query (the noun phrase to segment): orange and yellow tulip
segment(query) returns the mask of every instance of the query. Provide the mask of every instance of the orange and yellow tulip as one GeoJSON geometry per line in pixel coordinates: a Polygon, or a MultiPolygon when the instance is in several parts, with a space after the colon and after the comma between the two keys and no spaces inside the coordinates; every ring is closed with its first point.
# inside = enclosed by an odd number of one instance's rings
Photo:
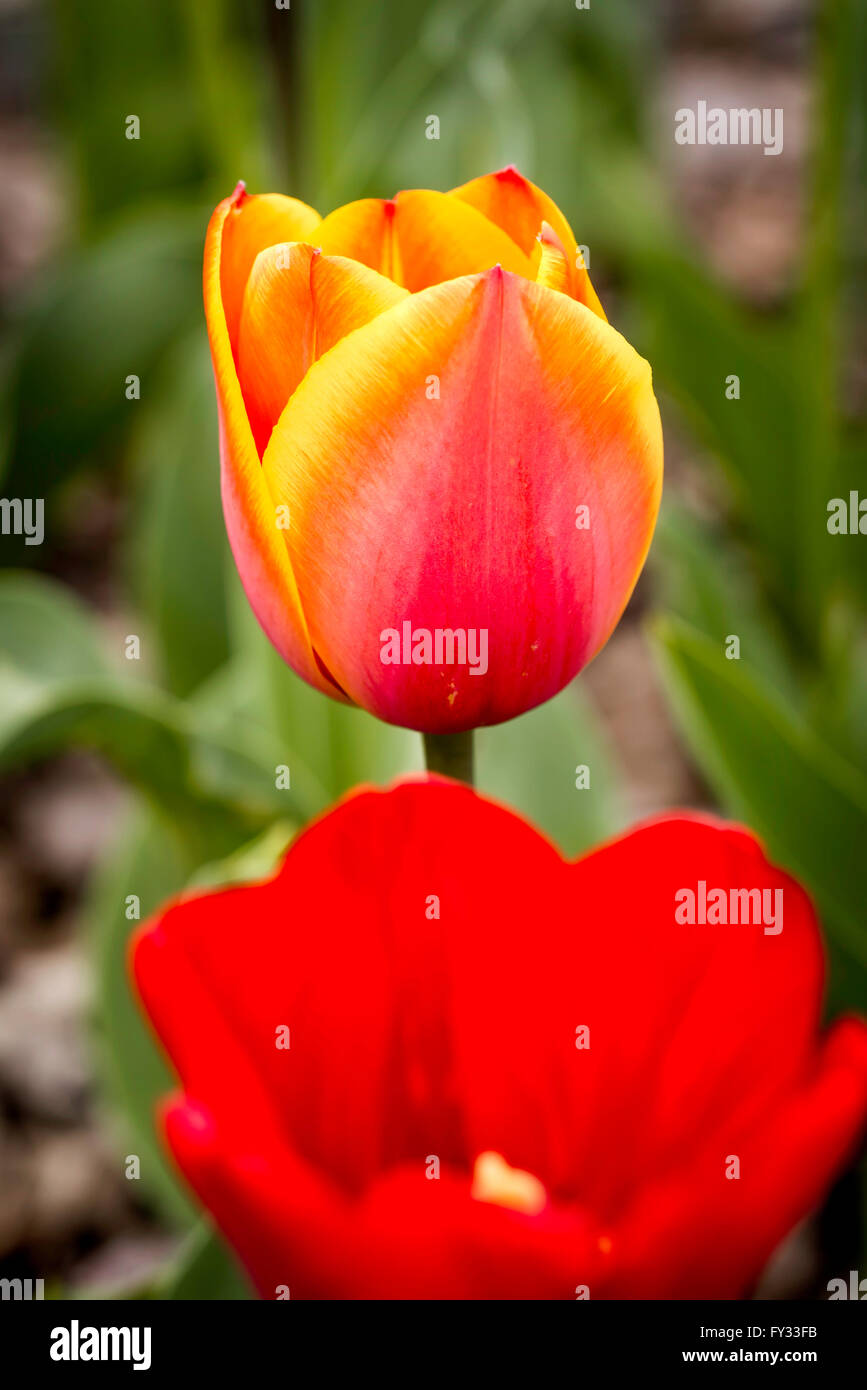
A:
{"type": "Polygon", "coordinates": [[[280,195],[250,196],[241,185],[217,207],[208,230],[204,273],[205,305],[219,401],[223,503],[230,541],[246,593],[266,634],[287,662],[314,687],[397,724],[432,733],[456,732],[510,718],[552,697],[597,653],[618,621],[647,555],[660,499],[663,444],[649,366],[607,322],[565,216],[545,193],[510,167],[446,193],[412,189],[390,200],[361,199],[324,217],[300,201],[280,195]]]}

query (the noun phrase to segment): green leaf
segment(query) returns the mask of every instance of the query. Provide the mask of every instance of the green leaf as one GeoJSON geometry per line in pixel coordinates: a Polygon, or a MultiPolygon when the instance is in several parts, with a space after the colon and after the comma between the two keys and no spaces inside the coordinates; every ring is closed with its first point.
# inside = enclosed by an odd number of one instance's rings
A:
{"type": "Polygon", "coordinates": [[[225,582],[227,542],[220,499],[217,417],[212,370],[204,332],[198,331],[192,340],[186,339],[170,353],[155,383],[153,404],[141,401],[141,424],[133,439],[132,466],[137,478],[136,522],[132,535],[135,587],[159,650],[159,668],[173,694],[186,695],[229,658],[225,582]]]}
{"type": "Polygon", "coordinates": [[[186,885],[190,889],[198,891],[234,884],[253,883],[273,876],[298,827],[290,821],[281,820],[275,822],[254,840],[242,846],[232,854],[196,869],[186,885]]]}
{"type": "Polygon", "coordinates": [[[0,661],[4,667],[9,665],[35,682],[110,674],[111,670],[89,610],[62,585],[46,577],[14,571],[0,574],[0,661]]]}
{"type": "Polygon", "coordinates": [[[71,747],[85,747],[105,757],[150,803],[203,858],[231,852],[280,815],[300,823],[323,804],[322,790],[299,757],[289,758],[278,742],[251,717],[240,719],[231,704],[206,697],[199,705],[185,704],[147,685],[111,675],[88,611],[51,581],[13,574],[0,577],[0,770],[22,766],[71,747]],[[291,787],[277,787],[277,767],[290,761],[291,787]]]}
{"type": "Polygon", "coordinates": [[[52,5],[55,31],[52,91],[56,93],[56,110],[72,148],[79,185],[80,215],[91,226],[103,225],[112,214],[140,199],[178,192],[206,167],[207,146],[204,132],[196,129],[196,93],[191,90],[183,17],[176,0],[149,0],[148,4],[134,7],[122,24],[112,6],[85,0],[60,0],[52,5]],[[136,114],[141,126],[139,139],[126,139],[126,116],[136,114]]]}
{"type": "Polygon", "coordinates": [[[793,324],[768,323],[740,308],[699,266],[662,247],[658,254],[646,253],[638,293],[645,310],[647,332],[641,349],[653,363],[655,373],[685,409],[689,422],[719,458],[733,486],[740,517],[763,552],[767,578],[779,605],[795,623],[800,619],[802,560],[801,526],[824,527],[824,513],[807,516],[807,502],[813,500],[801,470],[804,417],[801,365],[794,352],[793,324]],[[740,399],[727,398],[726,380],[734,374],[740,379],[740,399]]]}
{"type": "Polygon", "coordinates": [[[203,1222],[190,1236],[185,1247],[168,1276],[155,1292],[156,1297],[167,1300],[237,1301],[250,1299],[254,1296],[251,1286],[233,1254],[218,1235],[203,1222]]]}
{"type": "Polygon", "coordinates": [[[174,1091],[177,1085],[133,995],[127,961],[130,937],[145,920],[185,885],[195,863],[152,813],[138,812],[113,854],[98,870],[88,892],[85,914],[97,970],[96,1058],[109,1097],[120,1112],[124,1141],[140,1159],[141,1186],[172,1224],[189,1225],[195,1208],[158,1141],[155,1122],[156,1101],[174,1091]],[[126,919],[126,903],[131,894],[139,898],[141,919],[126,919]]]}
{"type": "Polygon", "coordinates": [[[477,783],[479,791],[501,800],[527,818],[550,837],[566,855],[573,856],[607,839],[625,824],[616,767],[597,721],[577,682],[552,700],[515,720],[476,732],[477,783]],[[576,788],[576,769],[580,764],[589,767],[590,785],[585,789],[576,788]]]}
{"type": "Polygon", "coordinates": [[[725,804],[763,837],[772,856],[806,885],[817,899],[826,929],[848,959],[851,979],[838,982],[851,999],[862,994],[867,957],[864,904],[867,899],[867,782],[788,707],[778,694],[740,663],[726,660],[722,649],[683,624],[660,619],[652,626],[655,646],[673,707],[700,766],[725,804]]]}
{"type": "Polygon", "coordinates": [[[0,691],[5,709],[0,724],[0,771],[21,766],[69,748],[84,747],[105,757],[122,776],[143,793],[158,812],[171,818],[178,832],[197,845],[215,842],[217,848],[227,852],[273,815],[290,810],[300,816],[301,804],[295,791],[277,791],[273,771],[248,755],[243,748],[198,735],[193,711],[149,688],[137,690],[119,682],[59,682],[47,690],[37,689],[0,667],[0,691]]]}
{"type": "Polygon", "coordinates": [[[780,690],[789,700],[800,701],[801,695],[787,650],[784,634],[765,600],[753,558],[746,550],[738,549],[727,529],[702,522],[676,503],[664,502],[654,537],[650,562],[659,579],[661,607],[701,632],[722,649],[730,636],[736,635],[740,642],[740,659],[780,690]]]}
{"type": "MultiPolygon", "coordinates": [[[[148,214],[40,277],[35,299],[21,325],[17,358],[10,388],[12,442],[4,487],[8,496],[45,496],[58,484],[107,460],[136,419],[136,413],[153,388],[152,374],[170,342],[183,327],[201,321],[201,239],[207,209],[193,214],[148,214]],[[128,399],[126,380],[131,374],[140,377],[141,400],[128,399]]],[[[56,535],[55,510],[46,506],[46,544],[56,535]]],[[[22,562],[34,559],[30,553],[22,553],[22,562]]]]}

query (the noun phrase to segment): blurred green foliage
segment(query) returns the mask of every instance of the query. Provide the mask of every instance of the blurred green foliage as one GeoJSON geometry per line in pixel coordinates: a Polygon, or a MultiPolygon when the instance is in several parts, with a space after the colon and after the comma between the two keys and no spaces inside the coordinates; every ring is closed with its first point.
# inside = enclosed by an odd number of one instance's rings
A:
{"type": "MultiPolygon", "coordinates": [[[[140,895],[143,916],[188,884],[264,871],[295,828],[351,786],[422,766],[420,740],[318,696],[284,668],[253,621],[229,560],[218,501],[216,419],[200,303],[200,250],[209,209],[243,176],[251,188],[279,187],[320,207],[413,184],[445,188],[513,161],[556,198],[593,254],[594,274],[619,288],[631,338],[652,363],[668,414],[706,451],[721,506],[712,523],[668,497],[652,555],[658,601],[651,634],[673,710],[697,763],[724,807],[760,831],[776,857],[813,890],[832,941],[833,1005],[867,1004],[867,699],[865,543],[826,533],[826,502],[864,484],[866,422],[842,410],[842,367],[864,292],[863,195],[867,138],[867,12],[853,0],[824,4],[817,25],[812,193],[799,279],[785,305],[759,315],[718,283],[687,239],[647,140],[659,54],[658,11],[635,0],[608,0],[584,14],[553,0],[440,0],[360,6],[347,0],[294,0],[291,10],[219,0],[154,0],[119,11],[108,0],[55,0],[51,125],[66,156],[72,204],[65,244],[9,311],[5,495],[45,497],[48,516],[61,515],[84,478],[108,477],[126,500],[125,589],[148,660],[129,664],[90,611],[60,584],[24,571],[45,555],[5,546],[16,567],[0,579],[0,769],[19,766],[74,745],[99,750],[135,790],[134,813],[92,888],[89,918],[100,975],[99,1027],[106,1085],[123,1112],[148,1192],[168,1221],[192,1231],[193,1212],[154,1139],[153,1104],[171,1080],[126,987],[127,893],[140,895]],[[275,790],[277,763],[291,766],[292,791],[275,790]],[[426,115],[439,114],[441,140],[423,139],[426,115]],[[740,375],[742,399],[725,399],[725,377],[740,375]],[[741,636],[741,660],[725,659],[727,635],[741,636]],[[141,400],[125,398],[127,374],[140,376],[141,400]],[[125,139],[127,116],[140,117],[141,139],[125,139]]],[[[572,689],[541,711],[478,736],[479,785],[531,817],[572,854],[625,824],[621,778],[586,699],[572,689]],[[574,767],[592,761],[593,793],[574,794],[574,767]]],[[[156,1296],[245,1296],[229,1256],[199,1228],[156,1296]]]]}

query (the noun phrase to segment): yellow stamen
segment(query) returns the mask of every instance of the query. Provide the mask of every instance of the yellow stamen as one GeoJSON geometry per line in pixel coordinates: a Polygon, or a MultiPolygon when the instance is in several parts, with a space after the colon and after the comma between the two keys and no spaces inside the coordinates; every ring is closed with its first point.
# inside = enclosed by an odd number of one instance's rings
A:
{"type": "Polygon", "coordinates": [[[511,1167],[499,1153],[487,1151],[478,1156],[475,1161],[471,1191],[471,1196],[476,1200],[503,1206],[526,1214],[535,1215],[547,1205],[547,1193],[542,1183],[529,1172],[511,1167]]]}

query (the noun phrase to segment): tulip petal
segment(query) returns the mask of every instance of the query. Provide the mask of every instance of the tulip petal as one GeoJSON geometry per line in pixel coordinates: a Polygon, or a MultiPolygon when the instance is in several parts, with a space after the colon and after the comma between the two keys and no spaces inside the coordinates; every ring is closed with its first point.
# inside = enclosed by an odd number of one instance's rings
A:
{"type": "MultiPolygon", "coordinates": [[[[806,1068],[819,1024],[824,969],[815,917],[804,892],[786,875],[771,866],[751,834],[708,817],[681,815],[654,820],[578,861],[567,873],[560,914],[578,928],[561,948],[557,973],[542,977],[542,963],[529,962],[524,982],[545,998],[545,1017],[536,1021],[537,1042],[551,1060],[513,1055],[516,1094],[534,1094],[547,1123],[540,1133],[551,1168],[542,1167],[541,1152],[521,1148],[508,1160],[537,1173],[552,1191],[573,1183],[592,1208],[616,1215],[635,1187],[634,1153],[640,1152],[645,1176],[668,1174],[704,1146],[723,1159],[798,1082],[806,1068]],[[762,925],[682,924],[674,917],[681,889],[699,893],[702,882],[708,890],[740,888],[780,893],[784,908],[783,931],[768,935],[762,925]],[[613,931],[619,956],[629,961],[628,971],[612,969],[613,931]],[[558,1048],[567,1025],[574,1041],[570,1056],[558,1048]],[[600,1135],[605,1134],[606,1164],[598,1163],[600,1135]],[[546,1076],[546,1093],[539,1094],[538,1075],[546,1076]]],[[[491,1079],[477,1076],[480,1103],[491,1079]]]]}
{"type": "Polygon", "coordinates": [[[399,193],[394,200],[364,199],[338,209],[323,220],[316,232],[316,243],[326,253],[354,258],[414,292],[440,282],[487,269],[497,264],[522,276],[533,277],[529,254],[517,246],[510,236],[476,209],[443,193],[427,190],[412,190],[399,193]]]}
{"type": "Polygon", "coordinates": [[[244,297],[238,339],[238,371],[253,433],[260,455],[285,404],[314,361],[325,354],[335,343],[408,295],[408,291],[357,262],[340,257],[322,255],[319,250],[303,243],[273,246],[259,254],[250,273],[244,297]]]}
{"type": "Polygon", "coordinates": [[[565,249],[568,270],[569,292],[574,297],[604,319],[605,315],[592,284],[569,223],[558,207],[546,193],[524,177],[513,165],[496,172],[480,177],[452,190],[450,196],[476,208],[491,221],[508,233],[514,242],[529,256],[544,221],[549,224],[565,249]]]}
{"type": "Polygon", "coordinates": [[[831,1029],[816,1053],[814,1065],[796,1091],[763,1115],[748,1134],[731,1134],[731,1143],[707,1148],[701,1158],[652,1180],[639,1192],[614,1233],[612,1270],[605,1297],[635,1297],[637,1287],[644,1298],[742,1298],[750,1296],[772,1253],[797,1223],[821,1204],[838,1173],[856,1152],[867,1106],[867,1030],[861,1020],[843,1019],[831,1029]],[[741,1169],[737,1178],[726,1176],[727,1160],[736,1156],[741,1169]],[[699,1244],[685,1239],[685,1232],[701,1230],[699,1244]]]}
{"type": "Polygon", "coordinates": [[[824,962],[815,918],[803,890],[770,864],[750,833],[701,815],[660,818],[570,865],[520,818],[453,783],[432,778],[354,794],[296,839],[278,876],[267,883],[181,901],[137,937],[133,968],[148,1011],[181,1076],[186,1096],[169,1111],[169,1138],[179,1163],[241,1254],[266,1298],[280,1282],[314,1297],[573,1297],[575,1284],[589,1283],[592,1297],[743,1297],[781,1237],[817,1203],[856,1145],[867,1113],[867,1028],[850,1019],[819,1036],[824,962]],[[760,923],[676,922],[678,894],[702,882],[709,889],[782,892],[782,932],[768,935],[760,923]],[[532,1215],[471,1197],[472,1164],[490,1149],[543,1184],[550,1200],[532,1215]],[[277,1026],[291,1027],[291,1049],[274,1047],[277,1026]],[[742,1161],[739,1179],[725,1176],[732,1154],[742,1161]],[[442,1164],[438,1182],[425,1180],[433,1156],[442,1164]],[[587,1046],[575,1046],[578,1027],[588,1029],[587,1046]]]}
{"type": "MultiPolygon", "coordinates": [[[[275,1298],[278,1284],[289,1285],[293,1296],[322,1297],[333,1285],[332,1263],[346,1222],[345,1202],[337,1189],[307,1163],[291,1145],[280,1109],[274,1107],[267,1089],[292,1060],[291,1053],[276,1049],[274,1021],[287,1017],[279,977],[271,975],[271,1013],[261,981],[239,970],[240,998],[233,1004],[223,967],[231,968],[232,950],[221,931],[232,919],[225,914],[250,906],[252,893],[267,895],[267,884],[261,890],[237,889],[234,894],[197,897],[171,907],[153,930],[140,932],[133,943],[131,962],[138,990],[156,1032],[166,1047],[185,1089],[162,1109],[167,1142],[182,1173],[207,1208],[220,1213],[224,1232],[240,1255],[262,1298],[275,1298]],[[239,1046],[238,1017],[255,1006],[245,987],[254,987],[268,1027],[253,1027],[245,1045],[239,1046]],[[209,919],[221,943],[219,956],[214,958],[201,942],[209,919]],[[331,1276],[325,1284],[318,1251],[322,1253],[331,1276]],[[282,1188],[285,1200],[275,1204],[276,1189],[282,1188]],[[327,1257],[322,1249],[327,1234],[327,1257]]],[[[269,920],[267,907],[258,901],[257,926],[269,920]]]]}
{"type": "Polygon", "coordinates": [[[257,254],[280,221],[282,239],[288,234],[289,211],[282,205],[295,200],[249,197],[240,185],[233,195],[219,204],[209,224],[204,257],[204,300],[217,392],[220,438],[222,500],[229,540],[246,594],[266,634],[283,658],[313,686],[339,699],[345,698],[322,670],[311,645],[282,531],[277,528],[275,507],[265,481],[238,380],[229,327],[230,320],[238,327],[245,280],[257,254]]]}
{"type": "Polygon", "coordinates": [[[316,1280],[317,1255],[327,1232],[332,1251],[340,1252],[339,1230],[335,1229],[336,1202],[323,1200],[314,1175],[300,1164],[290,1148],[263,1135],[249,1118],[242,1129],[248,1148],[238,1153],[237,1127],[219,1123],[209,1108],[188,1095],[174,1099],[163,1111],[164,1135],[178,1168],[207,1211],[219,1212],[222,1232],[246,1268],[261,1299],[276,1299],[281,1288],[288,1288],[290,1297],[327,1297],[333,1291],[333,1280],[316,1280]]]}
{"type": "Polygon", "coordinates": [[[305,377],[275,427],[262,464],[275,502],[290,506],[294,524],[287,540],[314,644],[334,677],[352,698],[388,721],[436,732],[502,721],[549,698],[564,686],[603,644],[621,614],[648,551],[661,491],[662,443],[649,366],[606,322],[563,295],[496,268],[483,275],[457,279],[413,295],[335,346],[305,377]],[[469,666],[383,665],[383,634],[407,621],[429,631],[457,629],[488,633],[489,669],[473,675],[469,666]],[[578,530],[577,507],[589,508],[589,526],[578,530]]]}
{"type": "Polygon", "coordinates": [[[467,1176],[443,1170],[436,1181],[426,1181],[414,1164],[393,1169],[366,1194],[357,1217],[359,1255],[352,1271],[354,1297],[370,1299],[394,1298],[398,1289],[402,1299],[575,1299],[577,1283],[589,1284],[596,1294],[600,1288],[604,1259],[600,1252],[598,1230],[582,1208],[556,1209],[531,1217],[470,1199],[467,1176]]]}
{"type": "Polygon", "coordinates": [[[541,250],[540,260],[536,276],[536,283],[568,294],[570,290],[569,270],[565,251],[559,238],[547,222],[543,222],[541,231],[538,238],[541,250]]]}
{"type": "Polygon", "coordinates": [[[257,255],[269,246],[285,242],[308,240],[323,221],[316,211],[299,200],[279,194],[248,195],[240,184],[228,202],[228,206],[222,219],[220,257],[220,287],[224,312],[233,350],[237,349],[237,335],[246,283],[257,255]]]}

